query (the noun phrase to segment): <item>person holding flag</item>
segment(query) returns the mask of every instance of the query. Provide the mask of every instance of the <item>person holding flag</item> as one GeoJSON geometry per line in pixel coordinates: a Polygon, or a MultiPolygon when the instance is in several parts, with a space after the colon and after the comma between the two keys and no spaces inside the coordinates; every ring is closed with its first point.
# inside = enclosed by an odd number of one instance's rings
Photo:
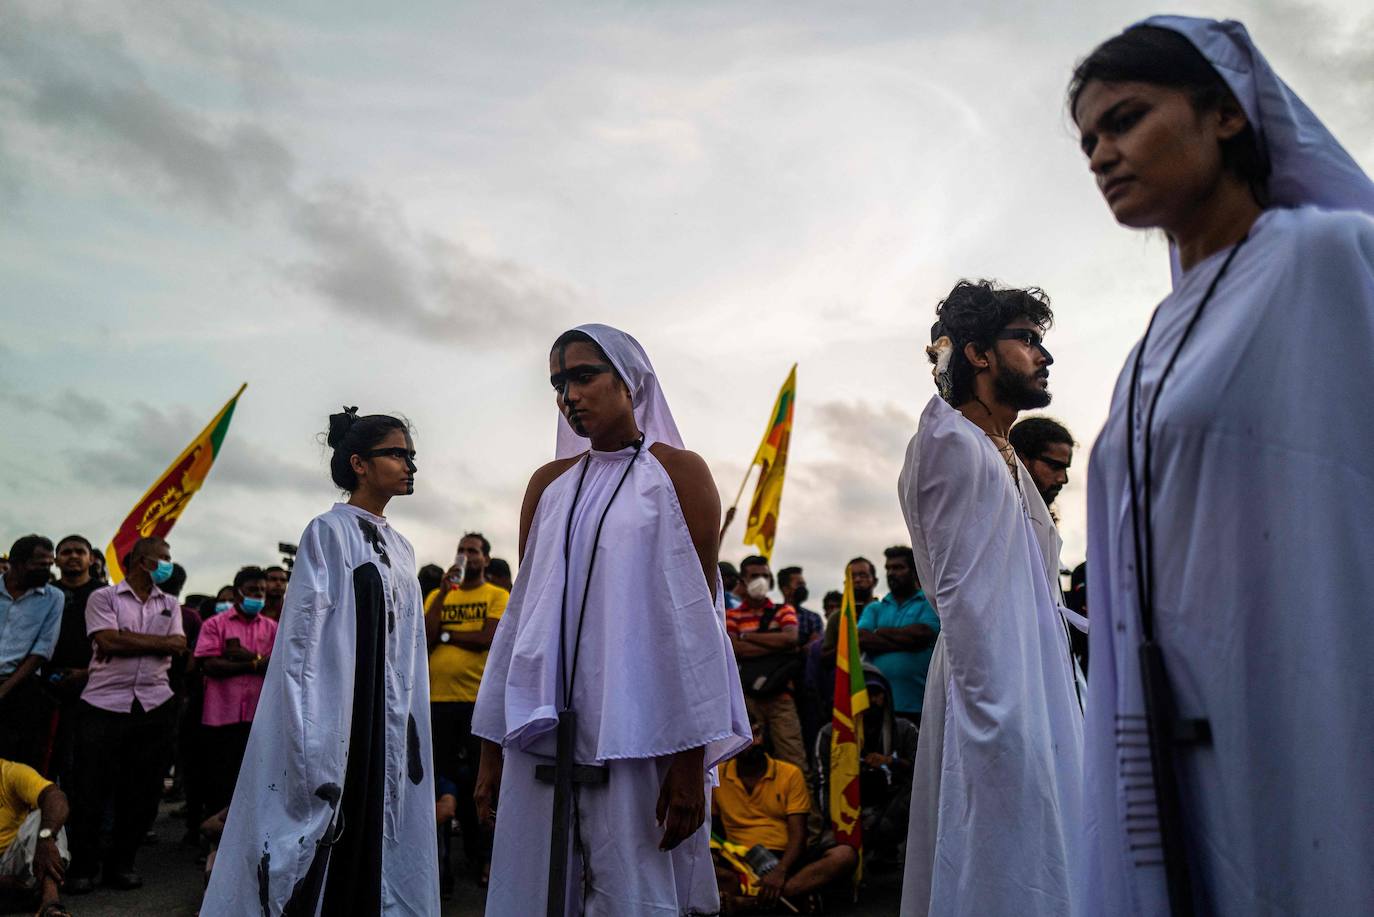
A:
{"type": "Polygon", "coordinates": [[[1073,917],[1069,894],[1085,859],[1078,846],[1082,801],[1083,723],[1057,581],[1057,545],[1049,512],[1006,437],[1020,410],[1048,405],[1049,354],[1042,342],[1053,313],[1042,291],[1000,288],[989,282],[960,281],[938,308],[929,353],[939,392],[924,408],[899,480],[899,496],[911,536],[917,572],[941,624],[927,678],[915,772],[903,892],[902,917],[1011,917],[1073,917]]]}

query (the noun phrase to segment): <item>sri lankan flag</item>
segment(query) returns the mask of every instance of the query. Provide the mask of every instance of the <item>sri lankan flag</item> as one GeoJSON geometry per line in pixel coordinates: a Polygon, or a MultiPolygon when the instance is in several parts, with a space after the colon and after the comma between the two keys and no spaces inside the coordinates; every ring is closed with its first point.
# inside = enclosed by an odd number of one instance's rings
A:
{"type": "Polygon", "coordinates": [[[864,740],[863,717],[869,702],[858,643],[856,615],[852,579],[847,572],[838,633],[829,777],[829,812],[836,842],[849,845],[862,853],[862,835],[860,791],[860,758],[864,740]]]}
{"type": "Polygon", "coordinates": [[[136,504],[122,524],[105,550],[107,568],[111,581],[117,583],[125,577],[121,561],[140,537],[165,537],[173,527],[193,495],[202,485],[219,451],[230,424],[237,401],[246,387],[245,383],[136,504]]]}
{"type": "Polygon", "coordinates": [[[751,465],[760,465],[760,473],[751,502],[747,526],[743,538],[743,544],[753,544],[765,558],[771,558],[776,537],[787,455],[792,428],[796,385],[796,365],[794,364],[778,396],[770,417],[770,423],[751,465]]]}

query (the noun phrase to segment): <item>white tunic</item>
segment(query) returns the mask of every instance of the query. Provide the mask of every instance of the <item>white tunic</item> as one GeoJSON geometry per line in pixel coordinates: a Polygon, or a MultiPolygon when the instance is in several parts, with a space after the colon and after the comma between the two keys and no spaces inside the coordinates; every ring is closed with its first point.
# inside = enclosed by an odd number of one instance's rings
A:
{"type": "MultiPolygon", "coordinates": [[[[1374,414],[1363,391],[1374,377],[1374,222],[1364,215],[1304,209],[1266,211],[1222,279],[1163,390],[1152,437],[1156,631],[1182,716],[1209,718],[1213,743],[1179,755],[1179,773],[1199,913],[1251,917],[1369,913],[1374,904],[1374,616],[1374,414]]],[[[1169,913],[1162,866],[1144,866],[1131,845],[1152,839],[1128,830],[1127,807],[1152,795],[1128,789],[1118,764],[1115,719],[1144,715],[1137,652],[1140,637],[1126,452],[1128,387],[1134,350],[1116,386],[1108,422],[1097,439],[1089,468],[1089,602],[1092,622],[1086,774],[1088,873],[1079,897],[1087,914],[1160,915],[1169,913]]],[[[1193,267],[1160,306],[1143,365],[1140,406],[1152,402],[1161,370],[1229,249],[1193,267]]]]}
{"type": "MultiPolygon", "coordinates": [[[[575,757],[579,763],[610,762],[610,783],[576,789],[592,892],[581,900],[581,855],[572,854],[570,913],[636,916],[717,913],[719,905],[709,850],[709,822],[669,854],[658,851],[662,830],[654,811],[669,754],[704,745],[706,770],[748,745],[751,736],[736,667],[725,631],[720,591],[712,598],[670,477],[646,444],[609,512],[600,539],[581,638],[572,705],[579,718],[575,757]]],[[[541,915],[545,908],[553,786],[533,781],[533,765],[552,762],[559,701],[559,629],[564,583],[564,533],[582,465],[578,463],[549,485],[541,497],[509,604],[495,635],[474,713],[472,732],[506,747],[486,914],[490,917],[541,915]]],[[[629,449],[611,453],[592,452],[574,517],[565,627],[570,662],[596,526],[634,452],[629,449]]]]}
{"type": "Polygon", "coordinates": [[[928,678],[916,764],[901,914],[982,917],[1060,917],[1070,913],[1070,886],[1083,860],[1077,845],[1081,800],[1082,723],[1056,581],[1050,580],[1056,539],[1032,518],[1044,509],[1023,467],[1021,484],[1038,505],[1034,514],[995,446],[978,427],[936,395],[925,408],[898,485],[921,581],[942,622],[928,678]]]}
{"type": "Polygon", "coordinates": [[[423,612],[412,546],[382,518],[343,503],[311,521],[301,538],[264,687],[201,915],[208,917],[276,917],[283,914],[435,915],[439,913],[436,832],[428,707],[428,674],[423,612]]]}

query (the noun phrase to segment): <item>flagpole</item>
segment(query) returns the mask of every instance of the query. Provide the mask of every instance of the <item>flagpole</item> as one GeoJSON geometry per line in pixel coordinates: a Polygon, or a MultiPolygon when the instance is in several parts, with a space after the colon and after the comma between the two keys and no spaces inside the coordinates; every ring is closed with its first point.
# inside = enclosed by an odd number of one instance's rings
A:
{"type": "Polygon", "coordinates": [[[747,468],[733,504],[726,511],[723,524],[719,536],[719,543],[723,544],[725,533],[735,516],[737,508],[750,477],[757,462],[755,461],[750,464],[747,468]]]}

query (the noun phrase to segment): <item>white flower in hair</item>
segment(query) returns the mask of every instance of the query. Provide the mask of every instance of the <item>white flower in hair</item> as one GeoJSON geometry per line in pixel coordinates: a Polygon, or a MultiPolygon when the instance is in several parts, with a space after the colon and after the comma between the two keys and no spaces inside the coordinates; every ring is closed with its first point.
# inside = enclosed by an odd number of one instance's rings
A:
{"type": "Polygon", "coordinates": [[[932,375],[942,398],[948,402],[952,396],[952,374],[950,370],[954,349],[953,343],[949,335],[942,335],[925,349],[932,364],[932,375]]]}

